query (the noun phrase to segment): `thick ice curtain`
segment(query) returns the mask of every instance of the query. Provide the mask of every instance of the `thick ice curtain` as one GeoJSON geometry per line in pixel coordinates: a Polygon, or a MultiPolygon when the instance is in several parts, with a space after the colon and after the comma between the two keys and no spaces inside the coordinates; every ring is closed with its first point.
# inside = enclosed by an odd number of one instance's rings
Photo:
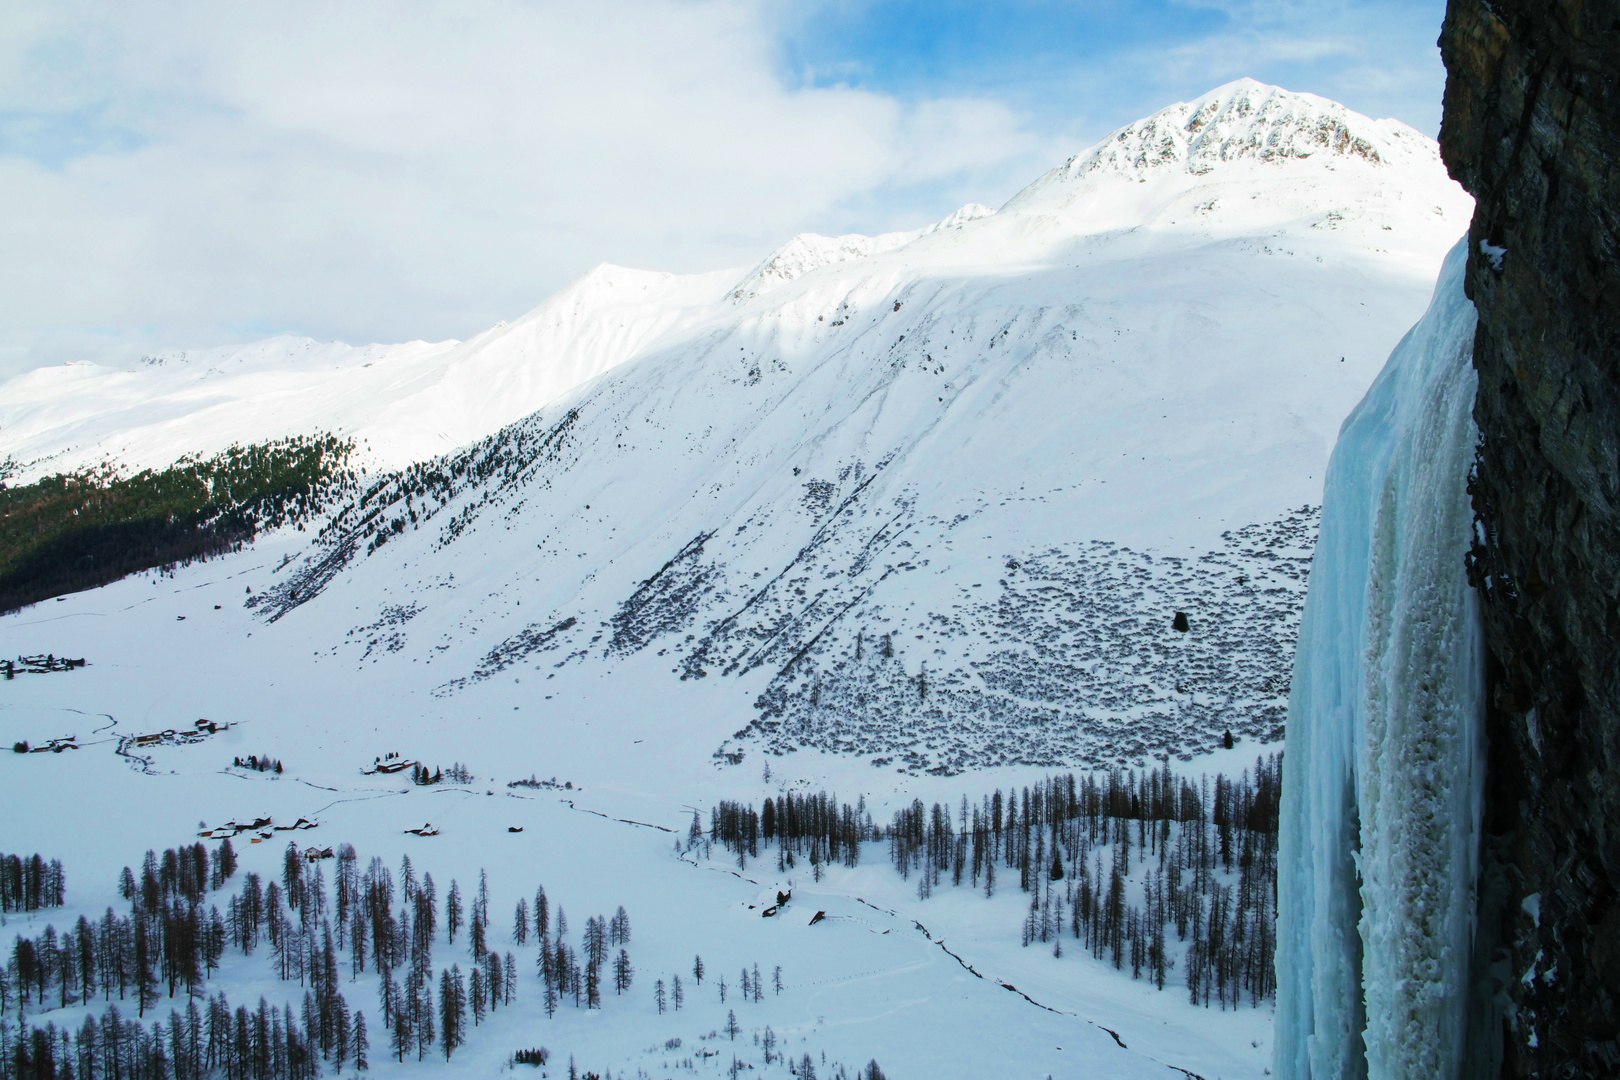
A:
{"type": "Polygon", "coordinates": [[[1460,1065],[1482,773],[1483,649],[1475,600],[1462,565],[1473,523],[1465,484],[1477,436],[1471,417],[1476,380],[1470,362],[1476,312],[1461,290],[1466,251],[1461,242],[1446,259],[1430,308],[1397,348],[1365,398],[1344,424],[1328,470],[1321,531],[1313,563],[1291,691],[1282,808],[1275,1072],[1281,1078],[1454,1077],[1460,1065]]]}

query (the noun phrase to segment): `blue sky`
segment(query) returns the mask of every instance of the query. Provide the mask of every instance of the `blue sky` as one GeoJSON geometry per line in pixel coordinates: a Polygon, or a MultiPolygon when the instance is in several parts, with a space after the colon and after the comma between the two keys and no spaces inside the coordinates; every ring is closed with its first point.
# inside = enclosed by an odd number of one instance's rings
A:
{"type": "Polygon", "coordinates": [[[681,271],[751,264],[797,231],[875,231],[920,226],[971,200],[997,205],[1046,169],[1122,124],[1246,74],[1436,132],[1444,75],[1434,43],[1443,13],[1441,0],[1149,0],[1104,2],[909,0],[373,0],[235,5],[189,0],[108,5],[87,0],[14,0],[0,39],[0,247],[0,375],[71,358],[126,363],[147,351],[219,344],[284,331],[355,342],[462,337],[522,312],[598,261],[681,271]]]}
{"type": "Polygon", "coordinates": [[[1184,99],[1242,75],[1335,98],[1362,112],[1396,117],[1432,135],[1437,131],[1444,74],[1435,43],[1444,11],[1443,0],[1328,2],[1277,0],[1103,0],[1099,2],[959,0],[805,0],[778,11],[779,61],[784,82],[819,85],[846,83],[910,99],[946,95],[987,95],[1009,102],[1047,129],[1093,136],[1175,99],[1184,99]]]}

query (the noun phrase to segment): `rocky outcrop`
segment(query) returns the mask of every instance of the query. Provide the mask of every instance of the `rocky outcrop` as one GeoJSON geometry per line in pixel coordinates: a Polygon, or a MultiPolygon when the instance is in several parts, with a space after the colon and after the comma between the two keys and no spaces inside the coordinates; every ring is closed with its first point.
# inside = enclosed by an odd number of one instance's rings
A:
{"type": "Polygon", "coordinates": [[[1480,378],[1475,413],[1482,441],[1471,489],[1480,526],[1469,569],[1483,597],[1494,685],[1468,1074],[1484,1076],[1620,1076],[1620,522],[1620,0],[1450,0],[1440,43],[1448,71],[1441,145],[1450,172],[1477,198],[1466,287],[1480,315],[1473,358],[1480,378]]]}

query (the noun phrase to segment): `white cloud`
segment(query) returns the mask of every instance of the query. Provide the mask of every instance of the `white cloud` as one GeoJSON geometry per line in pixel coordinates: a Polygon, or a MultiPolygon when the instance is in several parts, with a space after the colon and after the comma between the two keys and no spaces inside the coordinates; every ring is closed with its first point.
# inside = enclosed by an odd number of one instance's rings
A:
{"type": "Polygon", "coordinates": [[[771,34],[755,4],[734,0],[598,0],[592,4],[473,0],[452,3],[78,4],[12,4],[0,48],[0,246],[0,372],[75,356],[108,357],[154,346],[195,346],[288,330],[357,341],[460,336],[523,310],[598,260],[677,270],[747,263],[798,229],[901,225],[873,191],[960,187],[968,176],[1034,176],[1050,151],[1008,107],[986,98],[907,102],[850,87],[784,89],[774,72],[771,34]]]}

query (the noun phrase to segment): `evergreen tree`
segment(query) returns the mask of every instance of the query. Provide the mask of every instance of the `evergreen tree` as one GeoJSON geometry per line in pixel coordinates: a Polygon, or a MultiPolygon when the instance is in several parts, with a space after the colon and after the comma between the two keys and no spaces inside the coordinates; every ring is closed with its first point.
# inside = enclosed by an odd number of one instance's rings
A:
{"type": "Polygon", "coordinates": [[[571,947],[564,945],[559,945],[563,958],[563,970],[567,972],[568,985],[574,997],[574,1003],[577,1008],[581,1006],[582,1000],[588,1000],[588,989],[575,953],[571,947]]]}
{"type": "Polygon", "coordinates": [[[415,1035],[412,1023],[413,1010],[402,1000],[400,995],[396,992],[392,1007],[391,1048],[399,1062],[403,1062],[404,1056],[415,1044],[415,1035]]]}
{"type": "Polygon", "coordinates": [[[367,1071],[369,1067],[368,1055],[369,1045],[364,1015],[362,1011],[355,1011],[352,1027],[352,1039],[355,1068],[360,1071],[367,1071]]]}
{"type": "Polygon", "coordinates": [[[414,870],[408,854],[403,854],[402,858],[399,876],[400,880],[400,893],[402,900],[408,903],[413,901],[417,886],[414,870]]]}
{"type": "Polygon", "coordinates": [[[608,951],[608,936],[606,922],[601,916],[588,918],[583,937],[584,950],[588,961],[600,968],[606,964],[608,951]]]}
{"type": "Polygon", "coordinates": [[[422,1060],[428,1047],[432,1046],[436,1038],[432,981],[430,972],[423,972],[417,976],[415,990],[413,997],[415,1014],[414,1021],[418,1060],[422,1060]]]}
{"type": "MultiPolygon", "coordinates": [[[[138,912],[133,919],[133,945],[134,979],[138,1000],[138,1015],[143,1016],[146,1008],[152,1007],[157,1003],[159,986],[154,964],[157,959],[148,927],[149,919],[138,912]]],[[[39,997],[43,998],[43,984],[39,997]]]]}
{"type": "Polygon", "coordinates": [[[470,1005],[475,1027],[482,1023],[486,1009],[486,990],[485,979],[479,966],[475,965],[471,967],[469,981],[469,993],[470,1005]]]}
{"type": "Polygon", "coordinates": [[[482,907],[475,903],[469,919],[469,946],[471,955],[475,963],[481,962],[484,955],[487,950],[486,933],[486,925],[484,921],[482,907]]]}
{"type": "Polygon", "coordinates": [[[614,984],[616,993],[621,994],[631,987],[634,972],[626,950],[621,947],[613,963],[614,984]]]}
{"type": "Polygon", "coordinates": [[[219,870],[220,884],[234,876],[238,864],[236,854],[229,838],[224,838],[217,852],[217,858],[219,870]]]}
{"type": "Polygon", "coordinates": [[[446,897],[445,916],[448,941],[453,944],[455,936],[462,924],[462,916],[463,912],[461,895],[457,882],[453,879],[446,897]]]}
{"type": "Polygon", "coordinates": [[[424,873],[419,891],[419,901],[416,908],[419,922],[426,921],[425,935],[431,941],[435,934],[437,922],[436,899],[436,888],[431,873],[424,873]]]}
{"type": "Polygon", "coordinates": [[[543,983],[543,995],[542,1004],[548,1018],[553,1017],[560,1002],[558,988],[554,980],[548,979],[543,983]]]}
{"type": "Polygon", "coordinates": [[[489,1000],[489,1006],[491,1013],[499,1006],[504,978],[500,956],[492,951],[484,957],[484,980],[489,1000]]]}
{"type": "Polygon", "coordinates": [[[441,971],[440,990],[440,1040],[447,1062],[463,1041],[459,1027],[464,1021],[464,1007],[461,1001],[465,990],[458,991],[457,983],[461,980],[458,966],[454,975],[448,970],[441,971]]]}
{"type": "Polygon", "coordinates": [[[593,960],[588,960],[585,967],[585,996],[587,1009],[601,1009],[600,965],[593,960]]]}

